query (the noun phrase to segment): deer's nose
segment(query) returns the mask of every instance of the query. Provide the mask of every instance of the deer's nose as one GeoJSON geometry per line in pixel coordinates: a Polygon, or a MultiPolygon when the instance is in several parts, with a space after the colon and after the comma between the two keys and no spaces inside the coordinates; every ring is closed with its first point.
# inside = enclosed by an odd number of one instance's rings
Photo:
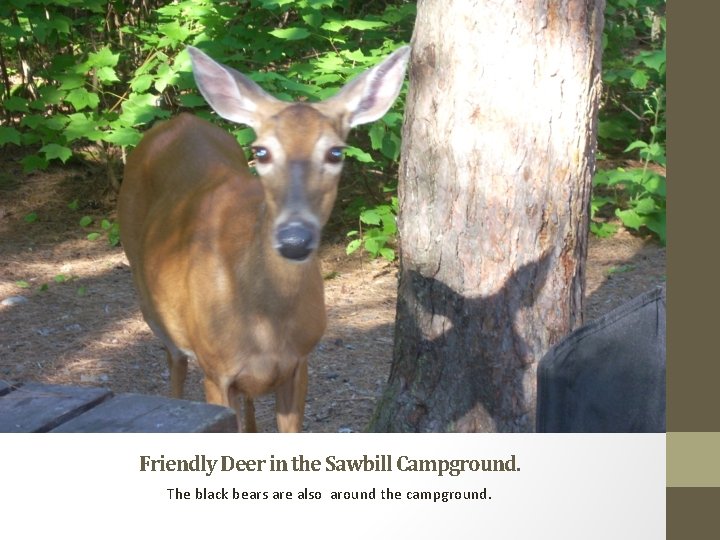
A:
{"type": "Polygon", "coordinates": [[[275,235],[276,243],[275,247],[282,256],[288,259],[299,262],[307,259],[317,246],[317,239],[318,233],[313,226],[298,221],[294,221],[282,226],[278,228],[275,235]]]}

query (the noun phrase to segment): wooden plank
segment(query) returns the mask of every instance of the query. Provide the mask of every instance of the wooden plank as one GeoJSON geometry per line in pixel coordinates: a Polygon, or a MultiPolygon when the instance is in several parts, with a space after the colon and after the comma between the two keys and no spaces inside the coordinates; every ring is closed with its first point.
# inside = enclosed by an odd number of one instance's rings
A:
{"type": "Polygon", "coordinates": [[[16,387],[11,387],[9,391],[0,397],[0,432],[22,433],[35,432],[48,432],[60,424],[86,411],[112,396],[112,392],[106,389],[55,385],[47,385],[36,383],[27,383],[16,387]]]}
{"type": "Polygon", "coordinates": [[[172,433],[195,432],[236,432],[237,428],[235,413],[232,409],[207,403],[135,394],[120,394],[77,417],[55,428],[52,432],[94,432],[172,433]]]}

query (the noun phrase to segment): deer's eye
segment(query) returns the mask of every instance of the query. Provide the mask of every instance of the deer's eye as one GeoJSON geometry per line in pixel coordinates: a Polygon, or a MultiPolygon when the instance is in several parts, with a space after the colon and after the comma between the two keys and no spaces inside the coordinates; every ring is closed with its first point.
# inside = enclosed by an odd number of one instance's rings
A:
{"type": "Polygon", "coordinates": [[[344,153],[342,147],[333,147],[328,150],[326,157],[326,161],[330,163],[340,163],[343,159],[344,153]]]}
{"type": "Polygon", "coordinates": [[[270,151],[265,147],[259,146],[251,147],[256,160],[260,163],[265,164],[269,163],[272,160],[270,151]]]}

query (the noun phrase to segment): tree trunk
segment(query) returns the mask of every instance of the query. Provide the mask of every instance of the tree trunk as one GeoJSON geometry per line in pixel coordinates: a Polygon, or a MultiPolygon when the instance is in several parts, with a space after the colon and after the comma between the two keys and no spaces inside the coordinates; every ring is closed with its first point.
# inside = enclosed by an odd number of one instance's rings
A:
{"type": "Polygon", "coordinates": [[[419,1],[414,35],[400,170],[400,270],[394,355],[389,382],[369,429],[376,431],[480,431],[525,432],[535,430],[536,364],[547,349],[580,324],[601,69],[601,40],[604,0],[519,0],[511,3],[486,0],[419,1]]]}

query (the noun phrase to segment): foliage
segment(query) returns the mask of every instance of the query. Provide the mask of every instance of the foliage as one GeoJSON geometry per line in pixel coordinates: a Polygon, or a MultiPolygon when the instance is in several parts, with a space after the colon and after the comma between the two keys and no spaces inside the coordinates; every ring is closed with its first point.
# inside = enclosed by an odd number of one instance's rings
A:
{"type": "Polygon", "coordinates": [[[358,230],[352,230],[346,234],[348,238],[353,238],[346,247],[347,254],[353,253],[362,246],[367,253],[374,257],[382,256],[387,260],[392,262],[395,258],[395,250],[388,246],[393,242],[397,232],[396,218],[398,205],[398,197],[392,197],[389,204],[381,204],[369,207],[365,206],[363,199],[359,199],[354,202],[361,205],[358,214],[358,230]],[[365,231],[362,230],[365,224],[365,231]]]}
{"type": "MultiPolygon", "coordinates": [[[[194,87],[185,45],[196,45],[220,61],[241,70],[281,99],[319,100],[333,94],[342,84],[410,39],[416,3],[406,0],[57,0],[7,0],[0,4],[0,86],[1,108],[0,145],[30,148],[21,162],[27,172],[83,156],[91,145],[110,162],[134,146],[152,123],[185,109],[218,122],[194,87]]],[[[594,178],[591,231],[600,235],[612,234],[612,226],[602,218],[612,212],[627,228],[647,228],[665,240],[665,0],[607,0],[604,40],[603,80],[605,88],[599,128],[599,145],[603,158],[639,157],[639,165],[600,170],[594,178]]],[[[349,141],[347,171],[366,189],[366,196],[350,198],[344,212],[358,226],[348,233],[348,253],[361,249],[371,256],[393,259],[397,204],[395,196],[404,92],[394,108],[380,121],[354,130],[349,141]]],[[[118,244],[117,225],[107,218],[89,231],[89,238],[107,237],[111,243],[118,244]]],[[[244,146],[253,140],[252,130],[243,126],[225,125],[244,146]]],[[[32,212],[24,218],[30,223],[38,217],[32,212]]]]}
{"type": "MultiPolygon", "coordinates": [[[[155,121],[186,109],[218,122],[195,89],[185,45],[197,45],[219,61],[240,69],[280,99],[318,100],[333,94],[345,82],[409,40],[415,11],[413,1],[303,0],[252,0],[248,1],[188,0],[165,1],[73,0],[9,0],[0,6],[0,62],[2,70],[4,124],[0,130],[0,145],[17,145],[36,149],[21,161],[26,172],[47,167],[52,161],[68,162],[86,144],[98,145],[110,159],[115,148],[123,151],[136,145],[145,129],[155,121]]],[[[346,156],[380,170],[392,170],[400,150],[401,98],[392,113],[371,126],[356,130],[346,156]]],[[[254,135],[248,127],[229,126],[241,144],[248,144],[254,135]]],[[[112,224],[105,230],[112,234],[112,224]]]]}
{"type": "Polygon", "coordinates": [[[591,209],[591,231],[599,236],[608,236],[615,232],[616,226],[598,218],[602,211],[612,210],[625,227],[640,230],[644,227],[652,231],[664,244],[666,240],[666,179],[664,173],[666,164],[665,143],[666,130],[665,107],[666,40],[665,0],[607,0],[604,36],[603,81],[605,87],[598,132],[601,157],[612,158],[638,156],[637,166],[611,168],[598,171],[593,180],[594,188],[591,209]]]}

